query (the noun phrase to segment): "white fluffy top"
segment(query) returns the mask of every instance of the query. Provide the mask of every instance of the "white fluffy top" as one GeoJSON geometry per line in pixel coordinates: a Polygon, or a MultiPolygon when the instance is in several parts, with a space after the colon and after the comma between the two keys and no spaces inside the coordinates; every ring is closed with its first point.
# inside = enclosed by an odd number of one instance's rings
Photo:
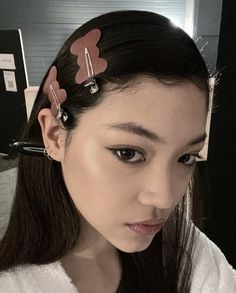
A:
{"type": "MultiPolygon", "coordinates": [[[[217,246],[203,233],[197,229],[196,249],[193,261],[193,267],[191,287],[190,293],[236,293],[236,272],[228,262],[223,254],[217,246]]],[[[46,265],[35,265],[19,266],[14,269],[0,273],[0,293],[49,293],[78,293],[78,291],[69,278],[62,266],[60,260],[46,265]]]]}

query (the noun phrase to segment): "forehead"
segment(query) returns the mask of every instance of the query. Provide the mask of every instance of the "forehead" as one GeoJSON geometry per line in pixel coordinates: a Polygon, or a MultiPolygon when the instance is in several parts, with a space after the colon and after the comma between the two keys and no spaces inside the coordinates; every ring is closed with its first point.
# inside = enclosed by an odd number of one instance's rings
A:
{"type": "Polygon", "coordinates": [[[156,110],[162,106],[168,108],[169,110],[177,107],[182,109],[186,106],[190,106],[193,102],[195,106],[197,104],[200,106],[207,102],[207,95],[204,91],[200,89],[191,81],[186,80],[182,81],[166,81],[162,82],[158,80],[151,77],[140,76],[134,80],[130,86],[125,87],[124,89],[112,90],[105,92],[104,97],[103,106],[116,106],[125,107],[125,104],[132,103],[136,105],[141,104],[147,107],[150,111],[149,104],[154,103],[159,107],[154,109],[156,110]],[[182,104],[184,101],[184,105],[182,104]]]}
{"type": "Polygon", "coordinates": [[[157,133],[161,136],[166,138],[166,140],[171,142],[178,135],[184,139],[189,139],[198,136],[204,132],[207,112],[206,103],[206,93],[201,90],[193,83],[189,81],[185,81],[180,83],[174,83],[166,85],[155,79],[149,78],[144,78],[139,80],[131,86],[121,90],[107,91],[104,96],[104,100],[95,108],[88,111],[84,117],[83,125],[88,127],[92,130],[103,131],[111,130],[108,124],[129,122],[133,122],[143,126],[157,133]]]}

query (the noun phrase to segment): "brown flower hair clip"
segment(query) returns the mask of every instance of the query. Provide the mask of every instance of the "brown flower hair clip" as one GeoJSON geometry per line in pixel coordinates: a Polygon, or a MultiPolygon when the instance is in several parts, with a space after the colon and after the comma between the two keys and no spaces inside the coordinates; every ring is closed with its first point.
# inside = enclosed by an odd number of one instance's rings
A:
{"type": "Polygon", "coordinates": [[[53,116],[58,118],[60,119],[62,118],[65,123],[68,118],[68,116],[66,112],[61,108],[61,104],[65,101],[67,97],[67,93],[64,89],[60,88],[59,82],[57,80],[57,70],[56,66],[52,66],[44,83],[43,87],[43,91],[48,97],[51,103],[51,111],[53,116]]]}
{"type": "Polygon", "coordinates": [[[101,31],[98,29],[94,29],[89,31],[86,35],[74,41],[70,48],[71,54],[78,56],[77,63],[79,65],[79,69],[76,75],[75,79],[78,84],[82,84],[86,80],[85,87],[90,86],[90,93],[92,94],[98,91],[98,86],[94,77],[96,75],[105,71],[109,63],[103,58],[99,58],[99,48],[96,46],[101,36],[101,31]]]}

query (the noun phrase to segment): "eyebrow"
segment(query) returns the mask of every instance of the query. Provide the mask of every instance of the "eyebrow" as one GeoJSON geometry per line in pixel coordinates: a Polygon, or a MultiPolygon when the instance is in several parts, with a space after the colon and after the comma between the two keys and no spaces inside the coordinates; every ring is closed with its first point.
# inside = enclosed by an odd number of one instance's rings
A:
{"type": "MultiPolygon", "coordinates": [[[[164,144],[166,144],[166,141],[164,139],[154,132],[145,128],[142,126],[136,123],[132,122],[125,122],[123,123],[117,123],[105,124],[103,125],[108,126],[109,129],[115,129],[125,131],[130,133],[135,134],[148,139],[155,143],[164,144]]],[[[203,134],[189,142],[187,145],[188,146],[192,146],[198,144],[206,140],[207,135],[208,134],[204,133],[203,134]]]]}

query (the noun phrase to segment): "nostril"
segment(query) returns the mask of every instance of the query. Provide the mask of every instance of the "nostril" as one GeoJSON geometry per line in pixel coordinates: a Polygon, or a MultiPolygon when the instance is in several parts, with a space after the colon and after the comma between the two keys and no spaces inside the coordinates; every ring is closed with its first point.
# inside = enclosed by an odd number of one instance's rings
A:
{"type": "Polygon", "coordinates": [[[174,197],[171,193],[151,192],[144,192],[139,194],[138,199],[141,204],[146,205],[152,206],[161,209],[170,209],[173,207],[174,203],[174,197]]]}

